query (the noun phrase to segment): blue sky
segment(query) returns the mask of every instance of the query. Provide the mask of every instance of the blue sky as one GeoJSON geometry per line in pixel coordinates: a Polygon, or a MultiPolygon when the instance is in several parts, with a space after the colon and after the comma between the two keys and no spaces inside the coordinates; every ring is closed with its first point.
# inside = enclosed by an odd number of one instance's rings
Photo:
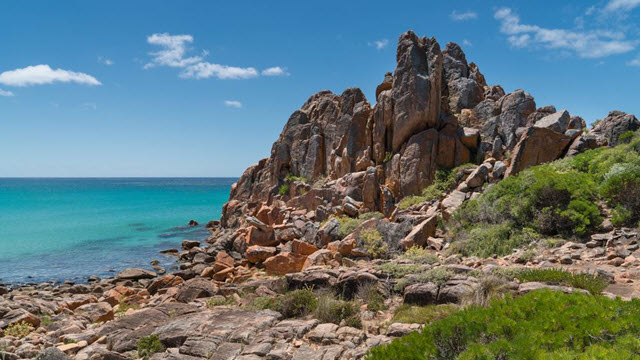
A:
{"type": "Polygon", "coordinates": [[[522,87],[534,96],[538,106],[552,104],[592,121],[615,109],[640,114],[640,27],[640,0],[606,0],[598,1],[534,1],[406,1],[399,5],[386,1],[256,1],[252,2],[234,1],[2,1],[0,9],[0,176],[235,176],[267,154],[290,114],[315,92],[326,88],[338,93],[351,86],[361,87],[372,104],[376,86],[395,65],[395,48],[398,35],[410,28],[420,35],[435,36],[443,47],[449,40],[461,44],[469,60],[477,63],[490,84],[501,84],[508,92],[522,87]]]}

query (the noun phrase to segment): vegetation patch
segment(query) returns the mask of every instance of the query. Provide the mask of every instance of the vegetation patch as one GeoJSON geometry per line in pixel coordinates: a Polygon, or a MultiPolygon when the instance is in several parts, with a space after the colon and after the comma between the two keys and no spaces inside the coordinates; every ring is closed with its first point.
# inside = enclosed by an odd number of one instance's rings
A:
{"type": "Polygon", "coordinates": [[[567,294],[549,291],[536,291],[520,297],[496,300],[488,307],[472,306],[452,314],[427,326],[422,332],[416,332],[395,340],[389,344],[372,349],[368,356],[369,360],[388,359],[405,360],[440,359],[444,360],[499,359],[529,359],[534,360],[557,359],[638,359],[640,347],[640,301],[634,299],[628,302],[583,294],[567,294]]]}
{"type": "Polygon", "coordinates": [[[568,286],[586,290],[593,294],[600,294],[608,285],[608,281],[600,276],[583,273],[574,273],[557,269],[523,269],[515,273],[515,278],[522,282],[542,282],[550,284],[568,286]]]}
{"type": "Polygon", "coordinates": [[[281,313],[286,318],[301,317],[309,314],[316,310],[318,304],[318,300],[313,290],[308,288],[287,292],[286,294],[275,297],[258,297],[253,300],[250,307],[256,309],[270,309],[281,313]]]}
{"type": "Polygon", "coordinates": [[[374,259],[383,257],[388,251],[388,247],[379,231],[376,229],[365,229],[358,234],[359,238],[364,242],[364,246],[368,254],[374,259]]]}
{"type": "Polygon", "coordinates": [[[207,308],[213,308],[218,306],[229,305],[233,304],[236,302],[230,297],[231,298],[219,297],[213,297],[209,298],[205,301],[207,308]]]}
{"type": "Polygon", "coordinates": [[[460,309],[458,306],[450,304],[419,306],[414,306],[405,304],[398,307],[395,311],[391,322],[424,324],[428,324],[434,321],[443,319],[460,309]]]}
{"type": "Polygon", "coordinates": [[[301,176],[295,176],[291,174],[287,174],[289,175],[286,175],[285,179],[291,181],[296,181],[304,183],[307,183],[308,181],[309,180],[305,177],[301,176]]]}
{"type": "Polygon", "coordinates": [[[357,303],[353,301],[347,301],[336,299],[328,295],[318,297],[316,310],[314,312],[314,317],[322,323],[329,323],[340,324],[344,320],[350,324],[349,326],[360,328],[361,324],[360,319],[358,315],[359,311],[359,307],[357,303]]]}
{"type": "Polygon", "coordinates": [[[25,337],[35,330],[33,325],[23,321],[16,323],[9,326],[4,330],[4,336],[11,336],[19,338],[23,338],[25,337]]]}
{"type": "Polygon", "coordinates": [[[419,246],[413,246],[407,250],[402,256],[403,258],[411,261],[416,263],[425,264],[435,264],[439,262],[438,257],[427,249],[423,248],[419,246]]]}
{"type": "Polygon", "coordinates": [[[278,189],[278,194],[283,196],[289,194],[290,186],[287,182],[286,184],[281,185],[278,189]]]}
{"type": "Polygon", "coordinates": [[[374,268],[377,270],[388,274],[392,277],[397,278],[401,278],[406,275],[413,274],[417,274],[421,272],[424,266],[417,264],[402,264],[394,262],[384,263],[386,264],[376,265],[374,268]]]}
{"type": "Polygon", "coordinates": [[[441,168],[436,171],[434,181],[422,191],[420,195],[407,196],[398,203],[398,207],[401,209],[406,209],[414,205],[429,201],[440,199],[444,193],[451,191],[462,178],[465,170],[476,165],[470,164],[464,164],[452,169],[447,169],[441,168]]]}
{"type": "Polygon", "coordinates": [[[156,353],[164,352],[165,348],[163,344],[160,341],[158,335],[153,334],[147,337],[140,338],[137,343],[137,350],[138,356],[144,359],[147,359],[156,353]]]}
{"type": "Polygon", "coordinates": [[[374,283],[366,283],[359,286],[357,293],[357,297],[367,304],[367,310],[375,312],[385,310],[388,308],[385,304],[385,298],[380,292],[376,284],[374,283]]]}
{"type": "Polygon", "coordinates": [[[448,281],[454,274],[451,270],[443,267],[436,267],[422,272],[415,275],[409,275],[404,277],[398,281],[394,287],[395,292],[402,292],[408,286],[417,283],[426,283],[431,282],[438,286],[442,285],[448,281]]]}

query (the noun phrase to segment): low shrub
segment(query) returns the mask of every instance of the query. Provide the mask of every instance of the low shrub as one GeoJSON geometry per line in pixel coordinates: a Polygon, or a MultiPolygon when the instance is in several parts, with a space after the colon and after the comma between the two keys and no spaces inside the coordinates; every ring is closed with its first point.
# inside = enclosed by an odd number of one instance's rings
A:
{"type": "Polygon", "coordinates": [[[453,360],[490,359],[527,359],[534,360],[557,359],[638,359],[640,346],[638,339],[640,335],[640,301],[634,299],[628,302],[578,293],[570,294],[548,291],[535,291],[520,297],[494,300],[489,307],[470,306],[426,326],[422,332],[413,333],[371,350],[366,359],[373,360],[391,359],[398,360],[447,359],[453,360]]]}
{"type": "Polygon", "coordinates": [[[441,168],[436,171],[434,181],[422,191],[420,195],[415,195],[404,197],[398,204],[399,209],[406,209],[414,205],[429,201],[437,200],[441,198],[443,194],[453,190],[458,181],[460,181],[466,169],[476,165],[471,164],[464,164],[452,169],[447,169],[441,168]]]}
{"type": "Polygon", "coordinates": [[[19,338],[23,338],[25,337],[35,330],[33,325],[22,321],[21,322],[15,323],[7,327],[4,331],[4,336],[11,336],[19,338]]]}
{"type": "Polygon", "coordinates": [[[379,231],[376,229],[365,229],[358,234],[359,238],[364,242],[364,246],[368,254],[374,259],[383,257],[388,251],[388,247],[379,231]]]}
{"type": "Polygon", "coordinates": [[[407,250],[402,256],[403,258],[417,263],[424,264],[434,264],[439,262],[437,255],[433,254],[430,250],[423,248],[419,246],[413,246],[407,250]]]}
{"type": "Polygon", "coordinates": [[[291,174],[287,174],[289,175],[286,175],[285,179],[291,181],[296,181],[304,183],[307,183],[308,181],[309,180],[305,177],[301,176],[295,176],[291,174]]]}
{"type": "Polygon", "coordinates": [[[361,224],[370,219],[380,219],[384,217],[383,213],[375,212],[369,212],[361,214],[356,218],[352,218],[347,216],[331,217],[330,219],[336,218],[340,224],[339,228],[338,233],[341,238],[343,238],[350,234],[358,228],[361,224]]]}
{"type": "Polygon", "coordinates": [[[358,316],[359,311],[359,307],[357,303],[352,301],[347,301],[336,299],[328,295],[323,295],[318,298],[317,302],[317,306],[314,312],[314,317],[322,323],[330,323],[339,324],[343,321],[358,316]]]}
{"type": "Polygon", "coordinates": [[[146,337],[140,338],[137,342],[137,348],[138,356],[144,359],[147,359],[156,353],[164,352],[165,348],[163,344],[160,341],[158,335],[154,334],[146,337]]]}
{"type": "Polygon", "coordinates": [[[515,272],[515,277],[522,282],[542,282],[550,284],[568,286],[586,290],[593,294],[598,294],[604,290],[608,285],[608,281],[602,277],[584,273],[574,273],[558,269],[523,269],[515,272]]]}
{"type": "Polygon", "coordinates": [[[447,282],[454,274],[452,271],[444,267],[436,267],[422,272],[415,275],[406,276],[399,280],[394,287],[394,291],[398,292],[402,292],[408,286],[417,283],[424,283],[431,282],[439,286],[447,282]]]}
{"type": "Polygon", "coordinates": [[[250,305],[250,308],[262,310],[267,309],[279,312],[286,318],[300,317],[306,315],[315,311],[318,304],[318,300],[313,290],[309,288],[295,290],[276,297],[257,297],[253,299],[250,305]]]}
{"type": "Polygon", "coordinates": [[[290,186],[287,182],[286,184],[281,185],[278,189],[278,194],[283,196],[289,194],[290,186]]]}
{"type": "Polygon", "coordinates": [[[411,274],[416,274],[421,272],[424,266],[417,264],[402,264],[394,262],[390,262],[385,264],[377,265],[374,268],[377,270],[385,273],[395,278],[400,278],[406,275],[411,274]]]}
{"type": "Polygon", "coordinates": [[[391,322],[407,323],[428,324],[434,321],[443,319],[460,309],[457,305],[450,304],[419,306],[414,306],[406,304],[403,304],[396,309],[391,322]]]}
{"type": "Polygon", "coordinates": [[[360,285],[357,291],[357,297],[367,304],[367,309],[374,312],[385,310],[388,308],[385,304],[385,297],[381,293],[375,283],[368,282],[360,285]]]}
{"type": "Polygon", "coordinates": [[[213,298],[209,298],[205,301],[207,308],[213,308],[218,306],[229,305],[230,305],[236,302],[230,297],[231,298],[217,297],[211,297],[213,298]]]}
{"type": "Polygon", "coordinates": [[[612,221],[615,226],[628,225],[635,226],[640,219],[640,166],[635,165],[615,164],[606,175],[601,188],[601,192],[604,198],[614,210],[612,214],[613,216],[612,221]]]}

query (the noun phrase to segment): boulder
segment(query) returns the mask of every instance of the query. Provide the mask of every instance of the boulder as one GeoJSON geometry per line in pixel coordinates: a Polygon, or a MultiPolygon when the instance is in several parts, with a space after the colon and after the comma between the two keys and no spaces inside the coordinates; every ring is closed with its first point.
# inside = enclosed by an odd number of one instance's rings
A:
{"type": "Polygon", "coordinates": [[[57,348],[55,347],[49,347],[41,352],[35,359],[38,360],[70,360],[72,359],[63,352],[57,348]]]}
{"type": "Polygon", "coordinates": [[[437,303],[438,295],[438,286],[433,283],[420,283],[407,286],[404,291],[404,303],[409,304],[413,304],[423,306],[429,305],[437,303]]]}
{"type": "Polygon", "coordinates": [[[4,329],[9,326],[23,322],[32,325],[36,328],[40,325],[40,319],[36,316],[28,311],[20,308],[11,310],[4,315],[0,321],[0,329],[4,329]]]}
{"type": "Polygon", "coordinates": [[[296,254],[288,252],[284,252],[286,253],[281,253],[266,259],[263,263],[267,272],[274,275],[284,275],[290,273],[301,271],[307,257],[303,255],[296,254]]]}
{"type": "Polygon", "coordinates": [[[437,216],[431,216],[414,227],[411,231],[401,242],[402,247],[405,251],[414,246],[418,246],[423,247],[426,243],[428,238],[435,236],[437,226],[438,222],[437,220],[437,216]]]}
{"type": "Polygon", "coordinates": [[[536,122],[533,127],[545,128],[549,129],[558,133],[564,133],[568,129],[569,123],[571,119],[569,112],[567,110],[563,110],[544,117],[536,122]]]}
{"type": "Polygon", "coordinates": [[[131,280],[150,279],[156,277],[157,275],[156,273],[148,270],[137,268],[130,268],[124,270],[117,274],[116,278],[122,280],[131,280]]]}
{"type": "Polygon", "coordinates": [[[256,245],[248,247],[245,254],[247,261],[254,263],[259,263],[265,260],[270,257],[275,255],[276,251],[276,247],[268,247],[256,245]]]}
{"type": "Polygon", "coordinates": [[[250,246],[254,245],[263,246],[273,246],[277,245],[278,241],[276,239],[273,231],[264,231],[254,226],[250,226],[247,232],[246,239],[246,243],[250,246]]]}
{"type": "Polygon", "coordinates": [[[490,170],[488,164],[482,164],[476,168],[467,178],[465,182],[469,188],[475,188],[480,186],[486,182],[488,178],[489,172],[490,170]]]}
{"type": "Polygon", "coordinates": [[[527,128],[520,141],[514,150],[510,166],[504,176],[515,175],[523,170],[533,166],[553,161],[561,157],[566,151],[571,138],[565,135],[543,127],[532,127],[527,128]]]}
{"type": "Polygon", "coordinates": [[[93,303],[80,306],[76,311],[87,316],[93,323],[100,322],[105,322],[114,319],[114,313],[112,307],[109,303],[105,302],[99,302],[97,303],[93,303]]]}
{"type": "Polygon", "coordinates": [[[206,279],[200,278],[195,278],[185,281],[180,287],[176,295],[176,300],[180,302],[187,303],[192,301],[198,298],[211,297],[218,294],[219,290],[217,286],[211,281],[206,279]]]}
{"type": "Polygon", "coordinates": [[[607,145],[612,147],[618,145],[620,136],[628,131],[637,131],[640,127],[640,121],[633,115],[618,111],[612,111],[591,130],[590,134],[595,135],[598,145],[601,146],[607,145]]]}

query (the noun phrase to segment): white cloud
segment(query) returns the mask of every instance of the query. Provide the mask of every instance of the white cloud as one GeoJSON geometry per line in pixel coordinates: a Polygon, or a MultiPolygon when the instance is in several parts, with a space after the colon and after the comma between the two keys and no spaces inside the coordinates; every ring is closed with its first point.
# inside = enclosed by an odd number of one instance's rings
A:
{"type": "Polygon", "coordinates": [[[50,84],[57,82],[72,82],[87,85],[102,85],[95,77],[87,74],[60,69],[52,69],[49,65],[41,64],[42,65],[31,66],[4,72],[0,74],[0,84],[11,86],[24,86],[50,84]]]}
{"type": "Polygon", "coordinates": [[[639,6],[640,6],[640,0],[610,0],[607,4],[604,9],[605,12],[625,11],[629,11],[639,6]]]}
{"type": "Polygon", "coordinates": [[[225,105],[229,107],[240,108],[242,108],[243,105],[242,104],[240,101],[230,100],[225,100],[225,105]]]}
{"type": "Polygon", "coordinates": [[[477,13],[472,11],[468,11],[460,13],[455,10],[450,14],[450,18],[455,21],[464,21],[468,20],[475,19],[478,17],[477,13]]]}
{"type": "Polygon", "coordinates": [[[380,39],[382,40],[372,41],[374,42],[369,42],[368,45],[371,46],[375,47],[377,50],[381,50],[387,47],[389,43],[389,40],[387,39],[380,39]]]}
{"type": "Polygon", "coordinates": [[[520,17],[509,8],[502,8],[495,12],[494,17],[501,22],[500,31],[504,34],[509,35],[507,39],[511,45],[517,47],[540,46],[550,49],[572,52],[583,58],[597,58],[629,52],[636,47],[637,41],[626,40],[624,33],[604,30],[577,31],[561,29],[550,29],[534,25],[520,24],[520,17]]]}
{"type": "Polygon", "coordinates": [[[97,104],[92,102],[85,102],[80,105],[81,108],[87,110],[97,110],[97,104]]]}
{"type": "Polygon", "coordinates": [[[635,58],[631,60],[626,63],[629,66],[640,67],[640,55],[635,58]]]}
{"type": "Polygon", "coordinates": [[[196,64],[188,66],[180,75],[180,77],[185,78],[204,79],[214,77],[221,79],[246,79],[256,77],[259,75],[257,70],[252,67],[245,68],[229,66],[205,62],[201,62],[196,64]]]}
{"type": "MultiPolygon", "coordinates": [[[[247,79],[256,77],[261,74],[255,67],[240,67],[218,64],[205,61],[203,60],[210,53],[207,51],[202,51],[202,56],[190,56],[186,57],[189,50],[187,45],[193,43],[194,39],[192,35],[185,34],[181,35],[173,35],[166,33],[156,33],[147,37],[147,42],[152,45],[160,46],[162,50],[150,53],[152,60],[144,65],[144,69],[148,69],[158,66],[163,66],[174,67],[183,69],[179,75],[182,78],[197,79],[205,79],[213,77],[220,79],[247,79]]],[[[263,70],[261,75],[270,76],[285,75],[284,69],[280,67],[273,67],[263,70]]]]}
{"type": "Polygon", "coordinates": [[[14,96],[14,93],[10,91],[7,91],[0,89],[0,96],[5,97],[10,97],[14,96]]]}
{"type": "Polygon", "coordinates": [[[465,46],[470,47],[472,46],[472,42],[467,39],[463,39],[462,43],[464,47],[465,46]]]}
{"type": "Polygon", "coordinates": [[[187,51],[187,44],[193,42],[193,37],[190,35],[171,35],[167,33],[156,33],[147,37],[147,42],[152,45],[156,45],[162,47],[162,50],[150,53],[152,60],[143,67],[146,69],[157,66],[183,67],[201,62],[203,58],[200,56],[184,57],[187,51]]]}
{"type": "Polygon", "coordinates": [[[98,62],[104,65],[109,66],[113,65],[115,63],[112,60],[105,57],[99,56],[98,58],[98,62]]]}
{"type": "Polygon", "coordinates": [[[276,76],[289,75],[284,68],[277,66],[275,67],[271,67],[264,70],[260,73],[264,76],[276,76]]]}

